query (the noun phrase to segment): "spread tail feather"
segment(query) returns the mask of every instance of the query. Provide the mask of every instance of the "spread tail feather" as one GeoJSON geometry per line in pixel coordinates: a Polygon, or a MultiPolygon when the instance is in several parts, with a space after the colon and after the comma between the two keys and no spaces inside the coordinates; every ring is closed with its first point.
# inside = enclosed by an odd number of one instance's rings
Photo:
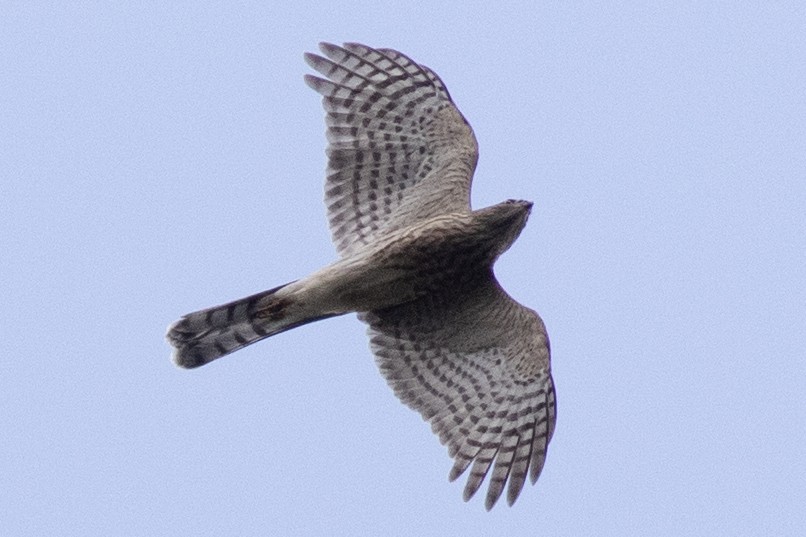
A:
{"type": "Polygon", "coordinates": [[[261,340],[289,329],[330,316],[330,315],[303,317],[293,314],[292,299],[279,297],[275,294],[289,284],[285,285],[225,304],[187,314],[170,326],[165,337],[175,349],[172,357],[176,365],[185,368],[195,368],[261,340]]]}

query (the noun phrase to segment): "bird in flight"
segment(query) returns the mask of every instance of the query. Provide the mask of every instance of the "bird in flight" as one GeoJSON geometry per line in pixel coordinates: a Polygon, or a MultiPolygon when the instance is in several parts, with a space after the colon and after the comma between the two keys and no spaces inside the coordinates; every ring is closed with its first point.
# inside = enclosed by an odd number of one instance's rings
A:
{"type": "Polygon", "coordinates": [[[299,280],[232,302],[185,315],[169,327],[167,335],[177,366],[195,368],[270,336],[324,318],[355,312],[367,326],[371,349],[382,375],[400,400],[423,416],[455,461],[448,477],[452,482],[470,468],[463,496],[467,502],[489,476],[485,507],[491,509],[507,486],[507,500],[510,505],[518,498],[528,475],[533,484],[542,470],[556,421],[555,391],[550,368],[550,348],[545,326],[537,313],[512,299],[500,286],[493,273],[493,263],[519,236],[531,211],[531,201],[509,200],[477,211],[470,208],[470,187],[478,156],[477,142],[470,126],[454,104],[443,82],[433,71],[397,51],[350,43],[339,46],[321,43],[321,55],[305,53],[305,61],[322,76],[305,75],[305,82],[323,97],[328,138],[325,199],[330,230],[339,256],[335,262],[299,280]]]}

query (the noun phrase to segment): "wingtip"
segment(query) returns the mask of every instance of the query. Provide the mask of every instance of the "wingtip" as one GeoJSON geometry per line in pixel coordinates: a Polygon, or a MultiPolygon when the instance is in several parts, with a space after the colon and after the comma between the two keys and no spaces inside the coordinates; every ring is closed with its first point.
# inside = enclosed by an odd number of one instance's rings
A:
{"type": "Polygon", "coordinates": [[[372,48],[360,43],[350,41],[352,42],[345,42],[343,45],[344,48],[351,51],[360,50],[369,50],[372,48]]]}
{"type": "Polygon", "coordinates": [[[303,54],[303,58],[306,63],[311,67],[313,68],[319,57],[319,56],[311,52],[304,52],[303,54]]]}
{"type": "Polygon", "coordinates": [[[535,485],[542,471],[542,464],[536,464],[533,460],[532,467],[530,468],[529,479],[532,485],[535,485]]]}
{"type": "Polygon", "coordinates": [[[519,496],[522,489],[522,482],[521,484],[521,488],[517,488],[513,489],[512,486],[509,487],[507,493],[507,504],[510,508],[516,502],[519,496]]]}
{"type": "MultiPolygon", "coordinates": [[[[327,60],[318,54],[313,52],[304,52],[303,55],[304,61],[312,68],[318,70],[320,65],[327,60]]],[[[332,58],[333,54],[337,51],[341,49],[341,47],[328,42],[323,41],[318,43],[319,52],[328,58],[332,58]]]]}
{"type": "Polygon", "coordinates": [[[332,43],[324,41],[320,41],[318,45],[319,50],[326,55],[328,55],[334,51],[342,48],[332,43]]]}
{"type": "Polygon", "coordinates": [[[312,89],[316,90],[319,86],[322,79],[310,74],[306,74],[303,78],[305,83],[312,89]]]}

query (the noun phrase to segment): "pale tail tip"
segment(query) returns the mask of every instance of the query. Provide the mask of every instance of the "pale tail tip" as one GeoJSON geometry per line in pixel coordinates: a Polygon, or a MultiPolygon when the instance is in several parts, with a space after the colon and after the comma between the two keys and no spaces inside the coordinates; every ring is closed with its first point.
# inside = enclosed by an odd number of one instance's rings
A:
{"type": "Polygon", "coordinates": [[[174,349],[171,355],[171,360],[175,366],[181,369],[192,369],[204,364],[190,360],[178,349],[174,349]]]}
{"type": "Polygon", "coordinates": [[[186,322],[185,316],[169,325],[166,331],[165,339],[173,348],[171,355],[171,361],[178,367],[182,369],[190,369],[198,367],[209,362],[198,352],[194,352],[194,347],[189,345],[187,341],[188,337],[183,335],[182,327],[186,322]]]}

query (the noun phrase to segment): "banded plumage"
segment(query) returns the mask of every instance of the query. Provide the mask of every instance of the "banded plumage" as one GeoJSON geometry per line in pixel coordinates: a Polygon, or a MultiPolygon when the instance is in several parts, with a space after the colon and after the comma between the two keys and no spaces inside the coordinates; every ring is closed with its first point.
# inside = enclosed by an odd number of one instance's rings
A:
{"type": "Polygon", "coordinates": [[[528,476],[534,484],[541,472],[556,421],[556,400],[550,365],[550,349],[545,327],[537,313],[513,300],[496,281],[492,264],[519,236],[533,204],[513,199],[474,212],[470,206],[470,186],[479,153],[473,131],[453,102],[443,82],[434,72],[399,52],[352,43],[341,46],[323,43],[320,54],[305,54],[306,62],[322,76],[306,75],[305,82],[323,97],[329,146],[325,198],[331,234],[339,256],[335,262],[302,279],[230,303],[188,314],[169,327],[167,339],[175,347],[173,359],[181,367],[197,367],[265,338],[312,321],[353,312],[367,325],[371,349],[382,374],[401,401],[423,415],[455,461],[449,476],[452,481],[470,469],[463,495],[466,501],[489,479],[485,505],[490,510],[506,488],[509,505],[517,499],[528,476]]]}

